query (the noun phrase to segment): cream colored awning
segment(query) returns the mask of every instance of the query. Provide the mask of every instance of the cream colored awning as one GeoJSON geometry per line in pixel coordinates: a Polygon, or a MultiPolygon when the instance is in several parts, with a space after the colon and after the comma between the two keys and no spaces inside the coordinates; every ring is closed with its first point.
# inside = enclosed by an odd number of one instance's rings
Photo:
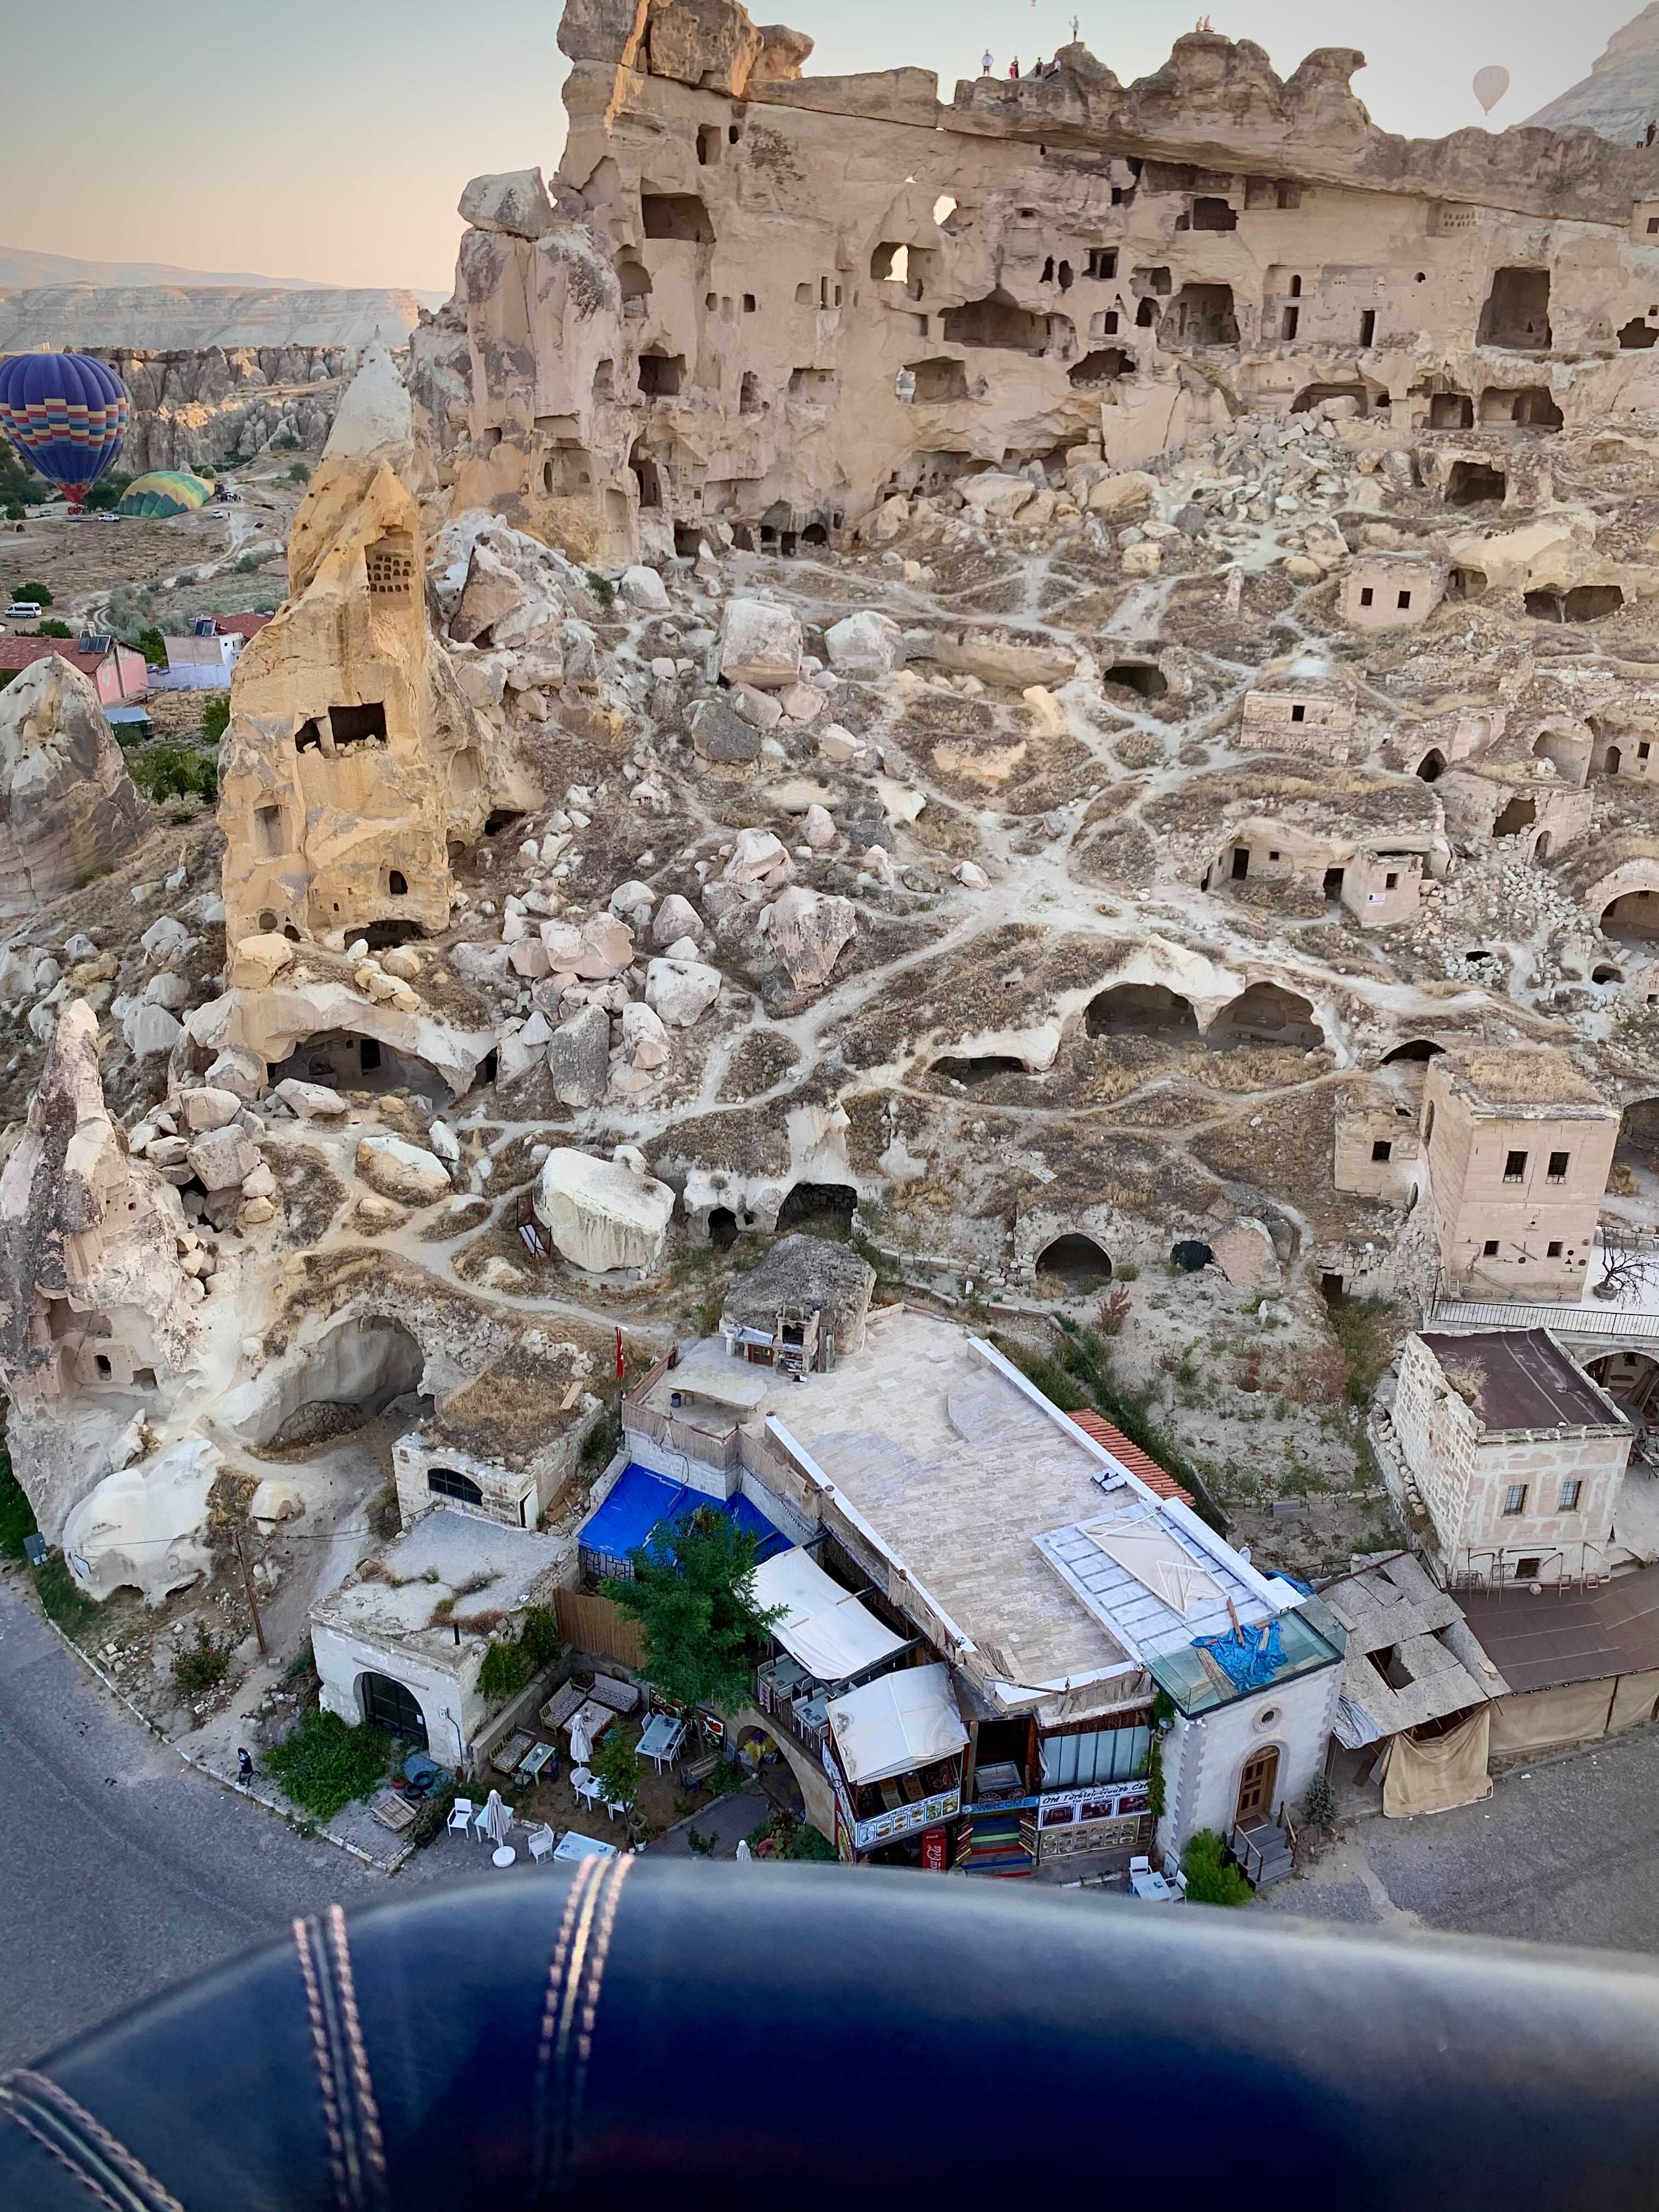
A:
{"type": "Polygon", "coordinates": [[[912,1771],[960,1751],[968,1738],[951,1686],[949,1668],[943,1662],[894,1672],[829,1703],[826,1715],[842,1766],[850,1782],[870,1784],[912,1771]]]}
{"type": "Polygon", "coordinates": [[[1173,1611],[1182,1616],[1200,1607],[1221,1605],[1224,1595],[1217,1583],[1170,1534],[1139,1519],[1110,1516],[1079,1524],[1079,1532],[1173,1611]]]}
{"type": "Polygon", "coordinates": [[[763,1611],[781,1605],[787,1610],[769,1632],[814,1677],[826,1682],[841,1681],[867,1668],[902,1648],[905,1640],[884,1626],[858,1599],[833,1581],[805,1551],[790,1549],[780,1552],[757,1568],[754,1579],[755,1601],[763,1611]]]}

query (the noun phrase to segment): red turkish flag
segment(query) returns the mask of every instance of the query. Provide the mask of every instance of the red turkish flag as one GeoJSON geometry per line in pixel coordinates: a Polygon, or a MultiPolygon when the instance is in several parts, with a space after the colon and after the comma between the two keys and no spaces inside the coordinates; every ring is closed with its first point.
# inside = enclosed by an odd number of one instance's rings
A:
{"type": "Polygon", "coordinates": [[[619,1327],[616,1330],[616,1376],[619,1382],[625,1378],[625,1362],[623,1334],[619,1327]]]}

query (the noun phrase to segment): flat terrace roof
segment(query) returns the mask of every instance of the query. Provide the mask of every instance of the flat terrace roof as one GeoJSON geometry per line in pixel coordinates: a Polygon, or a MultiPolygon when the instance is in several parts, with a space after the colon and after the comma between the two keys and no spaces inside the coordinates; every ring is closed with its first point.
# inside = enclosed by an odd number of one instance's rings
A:
{"type": "Polygon", "coordinates": [[[1547,1587],[1535,1595],[1523,1585],[1494,1592],[1462,1593],[1463,1615],[1478,1641],[1516,1693],[1659,1669],[1659,1565],[1620,1577],[1596,1590],[1561,1592],[1547,1587]]]}
{"type": "Polygon", "coordinates": [[[1482,1378],[1472,1408],[1488,1430],[1513,1430],[1620,1426],[1623,1417],[1542,1328],[1468,1333],[1422,1332],[1422,1340],[1443,1372],[1478,1368],[1482,1378]]]}

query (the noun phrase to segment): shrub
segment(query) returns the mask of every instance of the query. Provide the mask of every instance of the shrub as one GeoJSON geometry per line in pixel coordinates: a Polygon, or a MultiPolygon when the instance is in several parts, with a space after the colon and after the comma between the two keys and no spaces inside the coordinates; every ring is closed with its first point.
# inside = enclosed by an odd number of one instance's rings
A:
{"type": "Polygon", "coordinates": [[[389,1737],[368,1725],[349,1726],[337,1715],[319,1708],[307,1712],[289,1735],[264,1755],[262,1766],[290,1799],[324,1822],[348,1803],[364,1797],[385,1778],[392,1749],[389,1737]]]}
{"type": "Polygon", "coordinates": [[[584,1471],[597,1472],[607,1464],[616,1449],[619,1433],[617,1425],[608,1417],[601,1415],[583,1440],[580,1454],[580,1464],[584,1471]]]}
{"type": "Polygon", "coordinates": [[[608,612],[615,599],[615,586],[610,579],[593,568],[587,568],[585,573],[587,584],[602,609],[608,612]]]}
{"type": "Polygon", "coordinates": [[[228,697],[210,699],[203,708],[201,724],[201,737],[206,742],[216,744],[228,726],[230,716],[229,701],[228,697]]]}
{"type": "Polygon", "coordinates": [[[1212,1829],[1196,1830],[1188,1841],[1182,1860],[1188,1901],[1235,1907],[1249,1903],[1251,1896],[1249,1887],[1239,1868],[1224,1860],[1223,1838],[1212,1829]]]}
{"type": "Polygon", "coordinates": [[[300,440],[291,433],[286,433],[271,441],[274,449],[280,451],[297,451],[300,447],[300,440]]]}
{"type": "Polygon", "coordinates": [[[37,625],[34,635],[45,638],[64,640],[71,640],[77,634],[67,624],[54,618],[42,619],[37,625]]]}
{"type": "Polygon", "coordinates": [[[643,1765],[636,1748],[623,1728],[616,1726],[592,1760],[591,1770],[612,1802],[625,1809],[631,1809],[636,1802],[643,1765]]]}
{"type": "Polygon", "coordinates": [[[1098,1304],[1097,1323],[1101,1334],[1109,1339],[1120,1335],[1131,1313],[1131,1302],[1127,1290],[1115,1285],[1098,1304]]]}
{"type": "Polygon", "coordinates": [[[53,605],[53,594],[48,587],[38,580],[31,580],[18,585],[13,588],[11,596],[14,600],[33,602],[44,608],[53,605]]]}
{"type": "Polygon", "coordinates": [[[478,1692],[488,1705],[499,1705],[518,1694],[529,1682],[531,1669],[529,1659],[520,1644],[492,1638],[488,1645],[478,1677],[478,1692]]]}
{"type": "Polygon", "coordinates": [[[141,629],[133,641],[137,649],[142,653],[148,665],[153,666],[166,666],[167,655],[164,639],[159,629],[150,626],[141,629]]]}
{"type": "Polygon", "coordinates": [[[562,1647],[556,1614],[551,1608],[532,1605],[526,1613],[520,1635],[520,1648],[526,1656],[532,1671],[538,1671],[555,1663],[562,1655],[562,1647]]]}
{"type": "Polygon", "coordinates": [[[1310,1826],[1330,1833],[1335,1828],[1338,1811],[1336,1796],[1330,1780],[1323,1772],[1317,1772],[1310,1780],[1301,1801],[1301,1809],[1304,1820],[1310,1826]]]}
{"type": "Polygon", "coordinates": [[[97,1616],[97,1606],[76,1583],[61,1551],[52,1551],[43,1565],[34,1570],[34,1583],[45,1615],[72,1640],[91,1626],[97,1616]]]}
{"type": "Polygon", "coordinates": [[[294,463],[288,471],[289,480],[293,483],[302,483],[308,482],[311,471],[304,463],[294,463]]]}
{"type": "Polygon", "coordinates": [[[185,1697],[196,1696],[216,1687],[225,1676],[230,1664],[230,1645],[216,1642],[204,1626],[198,1625],[194,1644],[182,1646],[173,1660],[171,1671],[175,1687],[185,1697]]]}
{"type": "Polygon", "coordinates": [[[37,1531],[36,1519],[25,1492],[13,1472],[9,1455],[0,1449],[0,1557],[20,1562],[25,1558],[25,1539],[37,1531]]]}

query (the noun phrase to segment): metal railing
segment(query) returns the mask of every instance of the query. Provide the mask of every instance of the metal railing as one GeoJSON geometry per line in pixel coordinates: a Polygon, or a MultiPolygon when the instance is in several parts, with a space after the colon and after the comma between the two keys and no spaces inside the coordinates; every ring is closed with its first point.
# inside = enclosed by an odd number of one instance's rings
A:
{"type": "Polygon", "coordinates": [[[1464,1326],[1474,1329],[1547,1328],[1558,1334],[1659,1343],[1659,1314],[1624,1313],[1617,1306],[1550,1305],[1464,1300],[1439,1300],[1431,1309],[1431,1327],[1464,1326]]]}

